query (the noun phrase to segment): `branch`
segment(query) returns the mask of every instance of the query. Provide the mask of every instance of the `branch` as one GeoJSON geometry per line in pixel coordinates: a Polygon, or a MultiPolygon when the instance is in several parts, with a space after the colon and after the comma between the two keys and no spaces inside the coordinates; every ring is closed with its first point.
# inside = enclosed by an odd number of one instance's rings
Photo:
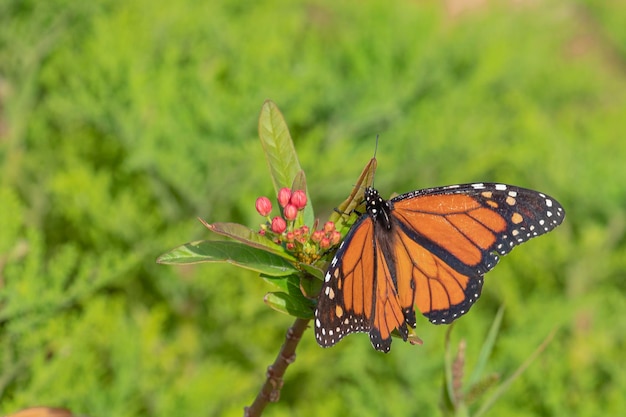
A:
{"type": "Polygon", "coordinates": [[[308,326],[309,319],[302,319],[298,318],[288,330],[286,335],[286,339],[279,352],[273,364],[268,367],[266,375],[267,378],[256,398],[251,406],[244,408],[244,417],[257,417],[261,415],[266,405],[270,402],[278,402],[280,395],[280,391],[283,385],[283,376],[288,366],[295,361],[296,356],[295,351],[303,333],[308,326]]]}

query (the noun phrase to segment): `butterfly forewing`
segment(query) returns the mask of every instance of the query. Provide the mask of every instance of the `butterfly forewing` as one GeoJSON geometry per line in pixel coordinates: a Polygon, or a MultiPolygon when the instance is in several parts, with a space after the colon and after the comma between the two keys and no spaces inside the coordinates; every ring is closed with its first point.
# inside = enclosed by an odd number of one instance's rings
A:
{"type": "Polygon", "coordinates": [[[448,323],[466,313],[481,294],[483,275],[497,264],[499,257],[506,254],[519,244],[550,231],[563,222],[565,213],[559,202],[544,194],[519,187],[492,183],[475,183],[418,190],[384,201],[375,189],[369,188],[365,192],[367,213],[357,220],[331,262],[318,302],[315,325],[316,338],[321,346],[331,346],[349,333],[369,331],[372,343],[377,350],[388,351],[391,343],[390,333],[396,329],[406,341],[407,324],[415,328],[415,306],[433,323],[448,323]]]}
{"type": "Polygon", "coordinates": [[[354,225],[342,243],[331,263],[325,277],[325,281],[318,299],[318,304],[315,314],[315,332],[318,343],[324,347],[332,346],[349,333],[369,331],[374,299],[374,281],[375,275],[374,232],[373,221],[364,214],[354,225]]]}
{"type": "Polygon", "coordinates": [[[402,224],[408,229],[412,229],[419,233],[466,265],[476,265],[480,251],[480,261],[486,269],[483,273],[492,268],[499,259],[493,253],[504,255],[511,251],[513,247],[530,239],[548,232],[563,222],[565,213],[561,205],[554,199],[539,192],[509,185],[490,183],[475,183],[420,190],[398,196],[391,200],[395,207],[394,215],[403,215],[407,222],[402,224]]]}

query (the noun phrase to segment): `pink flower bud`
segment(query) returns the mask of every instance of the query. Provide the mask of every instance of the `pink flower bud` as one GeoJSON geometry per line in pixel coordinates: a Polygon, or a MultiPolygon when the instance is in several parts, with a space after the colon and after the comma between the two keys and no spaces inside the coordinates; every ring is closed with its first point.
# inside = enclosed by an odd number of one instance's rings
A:
{"type": "Polygon", "coordinates": [[[271,228],[272,231],[277,234],[281,234],[285,231],[287,226],[286,221],[281,217],[277,216],[272,219],[271,228]]]}
{"type": "Polygon", "coordinates": [[[294,205],[298,210],[302,210],[306,206],[307,200],[306,193],[302,190],[297,190],[291,195],[290,202],[290,203],[294,205]]]}
{"type": "Polygon", "coordinates": [[[337,231],[333,231],[331,234],[330,239],[331,243],[333,246],[338,244],[341,239],[341,234],[337,231]]]}
{"type": "Polygon", "coordinates": [[[304,225],[300,227],[301,233],[305,236],[309,234],[310,230],[308,226],[306,225],[304,225]]]}
{"type": "Polygon", "coordinates": [[[325,223],[323,228],[324,232],[329,233],[335,231],[335,226],[334,222],[329,221],[325,223]]]}
{"type": "Polygon", "coordinates": [[[291,251],[294,250],[295,246],[295,244],[291,242],[290,242],[286,244],[286,249],[291,251]]]}
{"type": "Polygon", "coordinates": [[[278,196],[277,198],[280,205],[280,206],[284,208],[288,204],[289,204],[291,197],[292,196],[291,189],[284,187],[279,190],[278,196]]]}
{"type": "Polygon", "coordinates": [[[294,241],[296,236],[295,235],[293,232],[287,232],[286,235],[286,241],[288,242],[292,242],[294,241]]]}
{"type": "Polygon", "coordinates": [[[290,204],[287,204],[284,208],[284,209],[283,213],[286,220],[292,221],[296,219],[298,213],[298,209],[294,205],[290,204]]]}
{"type": "Polygon", "coordinates": [[[319,245],[320,245],[320,248],[325,249],[329,248],[330,246],[330,241],[327,237],[323,237],[325,238],[322,238],[319,245]]]}
{"type": "Polygon", "coordinates": [[[272,209],[272,204],[270,200],[266,197],[262,196],[262,197],[257,198],[255,205],[257,212],[262,216],[267,216],[271,213],[272,209]]]}
{"type": "Polygon", "coordinates": [[[324,232],[321,230],[317,230],[312,234],[311,239],[314,242],[320,242],[321,240],[324,236],[324,232]]]}

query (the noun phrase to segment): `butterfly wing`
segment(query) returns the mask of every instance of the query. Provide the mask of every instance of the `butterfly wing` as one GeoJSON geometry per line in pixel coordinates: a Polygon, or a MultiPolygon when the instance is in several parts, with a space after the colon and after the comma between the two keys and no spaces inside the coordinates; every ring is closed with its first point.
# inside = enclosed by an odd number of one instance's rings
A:
{"type": "Polygon", "coordinates": [[[394,254],[400,303],[407,316],[414,314],[413,304],[434,324],[448,323],[466,313],[480,295],[483,282],[483,275],[497,264],[499,256],[507,254],[516,246],[532,238],[548,232],[563,222],[565,213],[561,205],[551,197],[535,191],[503,184],[479,183],[424,189],[398,196],[391,200],[393,207],[392,216],[397,234],[394,254]],[[405,294],[415,294],[413,301],[405,294]]]}
{"type": "Polygon", "coordinates": [[[551,230],[563,221],[565,212],[557,201],[539,192],[502,184],[482,183],[449,186],[420,190],[398,196],[385,203],[374,189],[365,190],[369,212],[358,219],[340,246],[325,276],[315,315],[315,332],[318,343],[325,347],[332,346],[351,332],[369,332],[372,344],[378,351],[389,352],[392,332],[395,328],[406,341],[408,334],[407,324],[415,328],[415,305],[434,324],[448,323],[466,313],[481,294],[483,275],[497,264],[499,257],[508,253],[517,245],[551,230]]]}
{"type": "Polygon", "coordinates": [[[376,238],[376,227],[370,215],[363,215],[353,226],[338,250],[325,276],[315,315],[315,333],[318,343],[324,347],[332,346],[349,333],[358,332],[370,332],[370,340],[375,349],[385,352],[389,351],[391,342],[391,332],[397,328],[406,341],[408,333],[404,316],[401,308],[387,258],[383,253],[386,242],[376,238]]]}

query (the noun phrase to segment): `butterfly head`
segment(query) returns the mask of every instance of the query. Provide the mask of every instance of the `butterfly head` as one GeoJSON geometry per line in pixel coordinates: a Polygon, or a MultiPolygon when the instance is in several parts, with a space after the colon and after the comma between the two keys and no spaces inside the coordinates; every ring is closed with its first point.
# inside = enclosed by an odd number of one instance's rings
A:
{"type": "Polygon", "coordinates": [[[393,207],[392,203],[382,198],[377,190],[372,187],[367,187],[364,194],[367,213],[375,223],[379,223],[387,229],[391,229],[391,225],[390,214],[393,207]]]}

